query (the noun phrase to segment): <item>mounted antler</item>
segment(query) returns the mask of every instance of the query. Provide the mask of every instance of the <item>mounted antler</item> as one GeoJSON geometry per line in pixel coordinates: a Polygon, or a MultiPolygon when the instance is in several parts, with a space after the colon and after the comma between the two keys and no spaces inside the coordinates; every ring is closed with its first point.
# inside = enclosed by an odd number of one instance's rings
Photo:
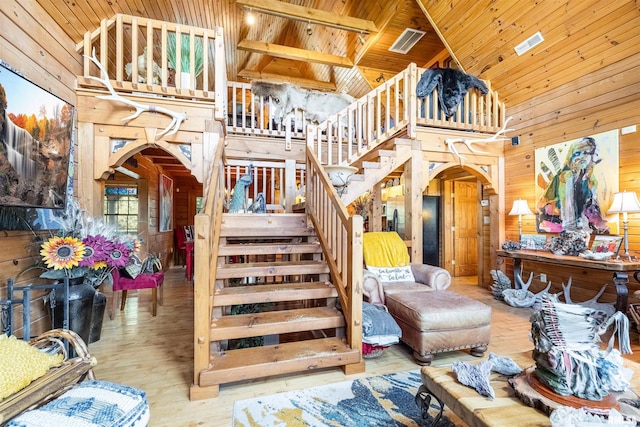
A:
{"type": "Polygon", "coordinates": [[[567,285],[562,284],[563,292],[564,299],[567,304],[577,304],[586,307],[605,312],[608,315],[612,315],[616,311],[615,307],[615,303],[604,303],[598,302],[598,300],[605,290],[607,286],[606,283],[595,296],[588,300],[583,302],[578,303],[574,303],[571,298],[570,295],[572,280],[571,276],[568,281],[567,285]]]}
{"type": "Polygon", "coordinates": [[[498,141],[503,141],[507,138],[499,136],[509,131],[513,131],[513,129],[506,129],[507,124],[512,118],[510,115],[505,121],[501,129],[497,133],[492,136],[487,138],[477,139],[455,138],[449,138],[445,139],[445,142],[448,147],[449,151],[457,156],[462,159],[466,158],[458,152],[454,144],[459,143],[464,143],[471,152],[479,154],[486,154],[486,152],[478,150],[472,147],[472,144],[477,143],[484,143],[498,141]]]}
{"type": "Polygon", "coordinates": [[[170,135],[175,134],[179,129],[181,124],[187,117],[186,112],[178,113],[168,109],[151,104],[147,105],[141,104],[129,99],[123,97],[116,92],[110,82],[106,71],[100,62],[96,58],[94,49],[93,57],[84,56],[90,59],[101,71],[104,78],[100,78],[93,76],[87,76],[87,78],[103,84],[109,91],[112,94],[108,96],[101,95],[96,98],[120,102],[136,109],[135,113],[122,119],[124,121],[128,121],[137,117],[142,113],[146,111],[164,114],[172,117],[172,122],[157,136],[170,135]]]}

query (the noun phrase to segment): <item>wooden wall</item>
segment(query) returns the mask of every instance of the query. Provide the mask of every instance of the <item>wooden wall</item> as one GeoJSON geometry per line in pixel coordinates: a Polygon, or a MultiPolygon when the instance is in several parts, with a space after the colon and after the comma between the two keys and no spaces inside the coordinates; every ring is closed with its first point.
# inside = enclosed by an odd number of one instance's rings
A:
{"type": "MultiPolygon", "coordinates": [[[[0,59],[21,73],[28,79],[66,101],[76,106],[77,102],[75,91],[75,76],[81,73],[81,64],[73,42],[34,0],[3,0],[0,5],[0,59]]],[[[6,298],[6,282],[9,277],[17,277],[19,273],[33,264],[34,260],[29,253],[38,253],[38,244],[33,245],[34,237],[30,232],[8,231],[0,231],[0,298],[6,298]]],[[[32,319],[34,319],[32,333],[37,334],[49,328],[49,323],[44,312],[42,293],[35,293],[31,308],[32,319]]],[[[19,276],[17,284],[24,285],[30,282],[37,274],[36,270],[19,276]]],[[[16,318],[20,326],[22,310],[19,306],[16,318]]]]}
{"type": "Polygon", "coordinates": [[[196,212],[196,197],[202,197],[203,191],[203,185],[190,178],[176,177],[174,180],[174,226],[180,226],[193,225],[196,212]]]}
{"type": "MultiPolygon", "coordinates": [[[[522,198],[527,200],[531,209],[535,208],[534,179],[534,150],[541,147],[632,125],[640,125],[640,88],[637,77],[640,73],[640,54],[636,54],[592,73],[586,78],[578,79],[524,103],[508,107],[508,114],[514,117],[513,126],[516,130],[511,135],[520,135],[520,145],[505,144],[505,177],[506,183],[505,208],[510,209],[515,199],[522,198]]],[[[571,271],[555,267],[525,263],[525,276],[531,271],[537,274],[546,273],[553,284],[552,291],[558,292],[562,282],[566,283],[569,276],[573,276],[572,300],[582,301],[592,297],[603,284],[609,283],[604,299],[608,301],[615,301],[615,290],[609,273],[594,274],[594,272],[577,269],[571,271]]],[[[640,126],[636,132],[619,136],[619,190],[640,192],[640,155],[637,148],[640,144],[640,126]]],[[[640,215],[629,214],[629,232],[630,250],[640,254],[640,215]]],[[[505,215],[506,239],[517,240],[518,234],[517,217],[505,215]]],[[[523,233],[536,233],[535,216],[524,216],[523,221],[523,233]]],[[[531,289],[535,292],[543,288],[543,284],[537,276],[531,289]]],[[[630,294],[640,287],[632,278],[630,285],[630,294]]],[[[507,262],[507,270],[511,271],[511,263],[507,262]]],[[[609,206],[602,206],[602,210],[608,210],[609,206]]]]}
{"type": "MultiPolygon", "coordinates": [[[[0,59],[19,71],[28,79],[78,108],[78,99],[76,93],[76,76],[82,74],[81,57],[75,50],[75,44],[35,0],[3,0],[0,4],[0,59]]],[[[146,241],[148,250],[160,255],[164,266],[168,267],[173,254],[173,231],[158,233],[158,173],[163,171],[143,156],[138,156],[138,172],[148,187],[148,198],[145,204],[148,211],[148,232],[142,236],[146,241]]],[[[15,277],[35,262],[39,246],[33,244],[34,234],[27,232],[0,230],[0,299],[6,298],[6,282],[9,277],[15,277]]],[[[89,181],[90,191],[83,190],[83,196],[92,193],[98,197],[80,197],[81,205],[98,216],[102,211],[100,194],[102,183],[91,180],[93,159],[86,155],[93,150],[79,149],[78,144],[85,144],[82,149],[94,143],[92,135],[78,129],[78,112],[76,108],[75,131],[76,157],[74,167],[77,179],[81,178],[89,181]]],[[[30,309],[33,321],[32,334],[37,334],[50,328],[42,301],[43,292],[35,295],[30,309]]],[[[20,275],[17,285],[22,285],[39,280],[37,270],[20,275]]],[[[15,322],[20,326],[22,310],[18,308],[15,322]]],[[[76,181],[73,186],[78,193],[79,187],[76,181]]]]}

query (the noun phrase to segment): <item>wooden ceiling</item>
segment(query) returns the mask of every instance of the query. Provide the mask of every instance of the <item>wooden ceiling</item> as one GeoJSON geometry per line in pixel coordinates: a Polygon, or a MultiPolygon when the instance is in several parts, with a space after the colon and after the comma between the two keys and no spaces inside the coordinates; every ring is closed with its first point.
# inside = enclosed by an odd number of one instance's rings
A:
{"type": "Polygon", "coordinates": [[[75,42],[81,41],[84,33],[96,29],[102,19],[121,13],[209,28],[220,26],[224,31],[228,77],[232,81],[243,80],[240,76],[298,80],[303,82],[335,85],[336,90],[346,90],[357,98],[386,79],[414,62],[419,66],[431,65],[435,60],[441,65],[448,54],[445,45],[453,52],[454,63],[458,62],[465,71],[491,81],[492,86],[509,105],[519,104],[552,89],[585,76],[593,71],[636,53],[640,34],[640,4],[633,0],[542,0],[527,2],[516,0],[441,1],[433,0],[198,0],[183,1],[162,0],[73,1],[37,0],[52,17],[75,42]],[[389,52],[388,48],[406,27],[426,31],[426,36],[406,55],[389,52]],[[522,56],[515,54],[514,47],[538,31],[542,33],[544,42],[522,56]],[[348,16],[368,29],[375,28],[369,34],[335,28],[331,24],[341,24],[348,16]],[[297,16],[284,17],[271,14],[269,10],[283,9],[293,15],[297,6],[301,6],[307,21],[297,16]],[[244,21],[253,3],[268,13],[252,9],[257,21],[251,27],[244,21]],[[327,58],[346,58],[347,67],[317,62],[327,58]],[[328,25],[321,24],[327,15],[334,18],[328,25]],[[363,45],[358,36],[366,39],[363,45]]]}
{"type": "Polygon", "coordinates": [[[466,72],[487,80],[509,107],[529,103],[534,107],[536,97],[554,89],[588,77],[590,73],[636,54],[640,40],[640,3],[636,0],[541,0],[525,2],[520,0],[471,0],[463,1],[407,0],[198,0],[183,1],[161,0],[73,1],[37,0],[52,17],[75,42],[81,41],[84,33],[98,27],[100,20],[121,13],[209,28],[220,26],[224,31],[228,79],[234,81],[258,78],[293,81],[307,87],[336,88],[358,98],[413,62],[420,66],[428,66],[436,62],[442,66],[449,55],[466,72]],[[406,27],[428,32],[407,55],[390,52],[388,48],[406,27]],[[520,57],[513,48],[539,30],[545,41],[520,57]],[[251,27],[244,21],[251,5],[261,10],[251,9],[257,21],[251,27]],[[345,21],[354,27],[351,31],[339,28],[345,21]],[[358,30],[363,24],[370,32],[358,30]],[[292,15],[283,18],[282,10],[292,15]]]}

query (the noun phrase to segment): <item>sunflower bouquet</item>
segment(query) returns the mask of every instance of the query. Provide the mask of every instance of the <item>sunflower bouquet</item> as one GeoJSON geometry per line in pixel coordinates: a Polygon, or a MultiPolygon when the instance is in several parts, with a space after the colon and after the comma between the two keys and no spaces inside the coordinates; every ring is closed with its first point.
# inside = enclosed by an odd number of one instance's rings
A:
{"type": "Polygon", "coordinates": [[[107,224],[103,220],[86,216],[75,199],[70,202],[66,213],[61,222],[62,227],[52,236],[42,243],[40,251],[43,268],[47,270],[39,276],[47,279],[78,278],[83,277],[95,286],[99,286],[110,274],[113,269],[126,266],[131,258],[139,249],[140,243],[136,237],[118,234],[115,228],[107,224]]]}

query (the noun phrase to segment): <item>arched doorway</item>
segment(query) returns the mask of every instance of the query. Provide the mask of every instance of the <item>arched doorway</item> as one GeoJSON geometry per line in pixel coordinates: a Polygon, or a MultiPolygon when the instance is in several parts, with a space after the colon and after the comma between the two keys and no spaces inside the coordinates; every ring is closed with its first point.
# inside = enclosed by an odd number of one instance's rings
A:
{"type": "Polygon", "coordinates": [[[485,261],[488,257],[490,235],[489,206],[488,200],[492,190],[490,177],[484,170],[475,166],[463,166],[459,164],[441,164],[430,171],[426,194],[438,197],[439,201],[439,208],[440,266],[448,270],[453,277],[476,276],[482,277],[485,271],[485,261]]]}

